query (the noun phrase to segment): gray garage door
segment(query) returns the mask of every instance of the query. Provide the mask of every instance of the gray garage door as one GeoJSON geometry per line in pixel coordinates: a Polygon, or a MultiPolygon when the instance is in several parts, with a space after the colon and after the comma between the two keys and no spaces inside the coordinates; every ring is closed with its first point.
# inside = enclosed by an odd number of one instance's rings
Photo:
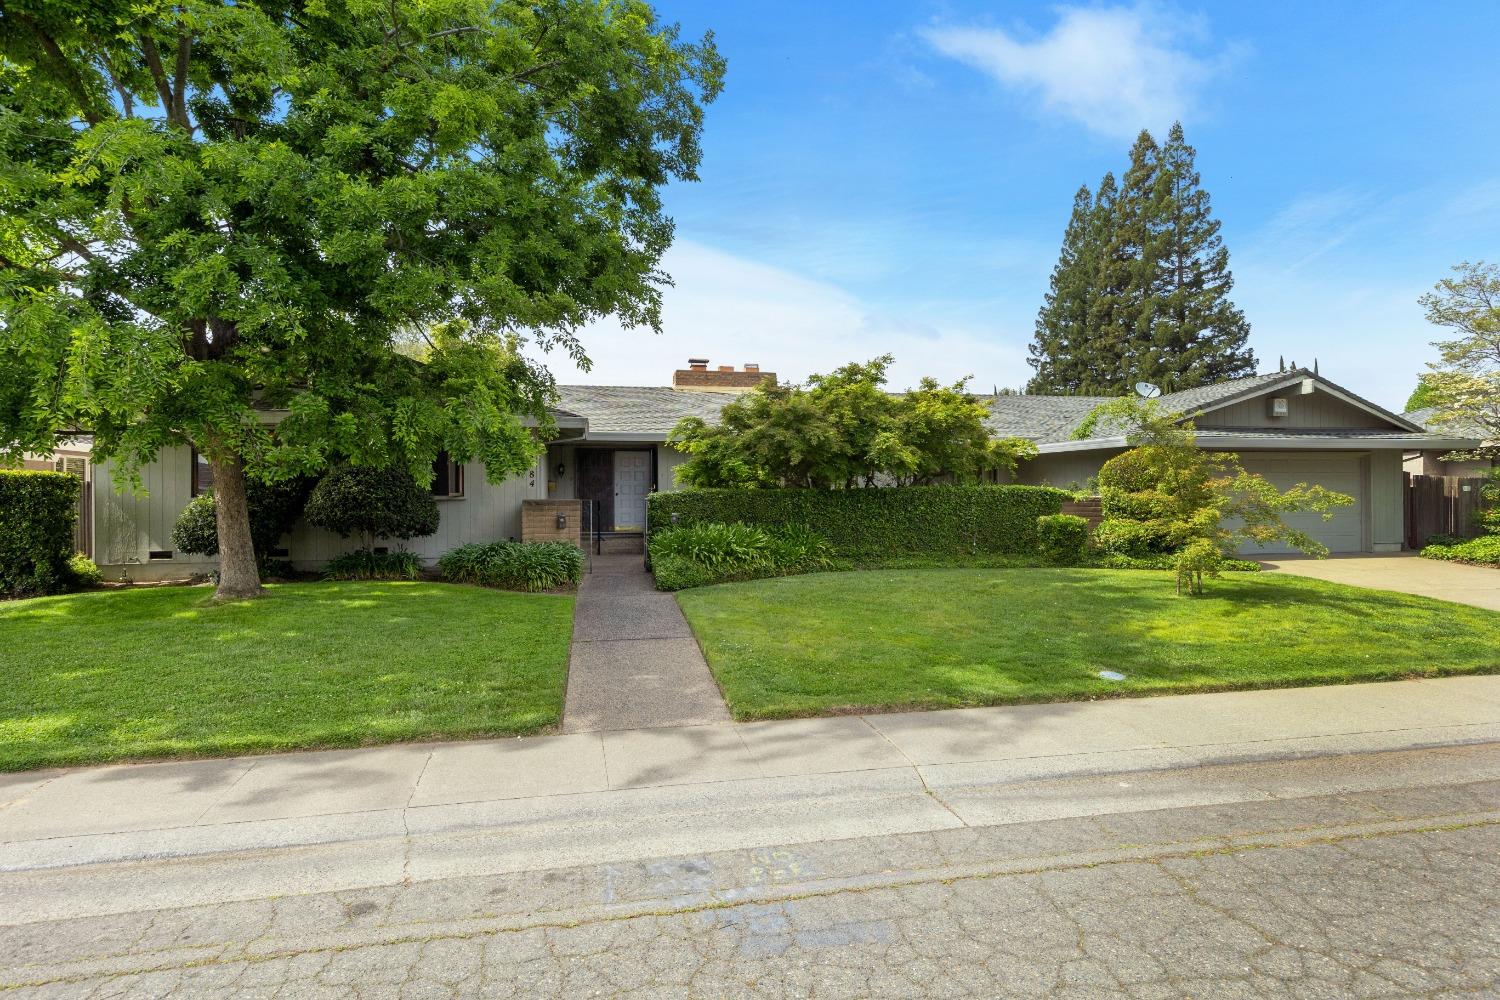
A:
{"type": "MultiPolygon", "coordinates": [[[[1268,482],[1282,490],[1303,482],[1347,494],[1356,499],[1352,506],[1338,508],[1331,520],[1325,521],[1318,514],[1295,514],[1284,517],[1287,523],[1306,532],[1323,543],[1334,553],[1361,552],[1364,548],[1364,526],[1368,508],[1360,457],[1343,455],[1267,455],[1241,454],[1241,461],[1246,470],[1261,474],[1268,482]]],[[[1297,551],[1289,546],[1274,544],[1263,547],[1248,543],[1241,551],[1249,555],[1284,554],[1297,551]]]]}

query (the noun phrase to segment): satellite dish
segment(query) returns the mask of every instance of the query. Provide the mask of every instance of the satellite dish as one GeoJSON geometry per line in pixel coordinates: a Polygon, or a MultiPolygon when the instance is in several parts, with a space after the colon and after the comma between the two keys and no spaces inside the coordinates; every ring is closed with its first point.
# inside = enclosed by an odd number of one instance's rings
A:
{"type": "Polygon", "coordinates": [[[1134,387],[1136,394],[1144,399],[1150,399],[1160,395],[1161,390],[1156,385],[1146,382],[1137,382],[1134,387]]]}

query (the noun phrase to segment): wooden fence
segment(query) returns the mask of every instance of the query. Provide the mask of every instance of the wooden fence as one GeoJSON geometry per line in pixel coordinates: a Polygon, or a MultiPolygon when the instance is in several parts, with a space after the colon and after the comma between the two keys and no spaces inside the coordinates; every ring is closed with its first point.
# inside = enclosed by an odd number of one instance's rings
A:
{"type": "Polygon", "coordinates": [[[1405,540],[1407,548],[1420,549],[1432,535],[1449,535],[1466,538],[1474,537],[1481,532],[1474,521],[1481,504],[1481,489],[1486,480],[1478,477],[1428,476],[1403,473],[1405,540]]]}

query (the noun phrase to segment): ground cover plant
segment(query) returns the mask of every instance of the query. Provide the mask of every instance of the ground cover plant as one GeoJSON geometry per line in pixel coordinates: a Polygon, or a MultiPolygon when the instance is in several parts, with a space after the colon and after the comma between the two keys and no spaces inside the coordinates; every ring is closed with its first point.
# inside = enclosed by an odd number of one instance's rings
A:
{"type": "Polygon", "coordinates": [[[584,567],[584,553],[574,544],[561,541],[527,542],[498,541],[493,543],[462,545],[439,558],[439,569],[445,580],[515,590],[538,592],[576,586],[581,580],[584,567]]]}
{"type": "Polygon", "coordinates": [[[0,771],[140,758],[215,755],[414,740],[535,733],[561,719],[574,600],[567,596],[515,594],[429,582],[404,583],[319,583],[272,585],[262,600],[215,604],[207,587],[171,587],[106,590],[0,604],[0,771]]]}
{"type": "Polygon", "coordinates": [[[1500,671],[1500,614],[1456,604],[1276,574],[1230,574],[1192,602],[1176,597],[1159,574],[1117,570],[1027,568],[887,570],[819,574],[710,586],[677,595],[736,719],[773,718],[867,710],[952,707],[1359,681],[1500,671]],[[1105,668],[1126,674],[1123,682],[1101,679],[1105,668]]]}
{"type": "Polygon", "coordinates": [[[825,539],[805,526],[793,524],[770,528],[734,523],[706,522],[666,529],[652,536],[649,543],[652,568],[658,589],[671,591],[730,580],[740,580],[810,572],[831,568],[835,563],[832,548],[825,539]]]}

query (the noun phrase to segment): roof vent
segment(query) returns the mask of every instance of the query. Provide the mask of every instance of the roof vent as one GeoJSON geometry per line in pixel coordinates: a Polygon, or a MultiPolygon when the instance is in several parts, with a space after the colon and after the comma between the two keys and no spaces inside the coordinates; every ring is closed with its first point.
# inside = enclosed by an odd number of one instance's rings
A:
{"type": "Polygon", "coordinates": [[[1275,418],[1283,418],[1288,416],[1289,410],[1289,402],[1287,398],[1281,397],[1269,398],[1269,416],[1275,418]]]}

